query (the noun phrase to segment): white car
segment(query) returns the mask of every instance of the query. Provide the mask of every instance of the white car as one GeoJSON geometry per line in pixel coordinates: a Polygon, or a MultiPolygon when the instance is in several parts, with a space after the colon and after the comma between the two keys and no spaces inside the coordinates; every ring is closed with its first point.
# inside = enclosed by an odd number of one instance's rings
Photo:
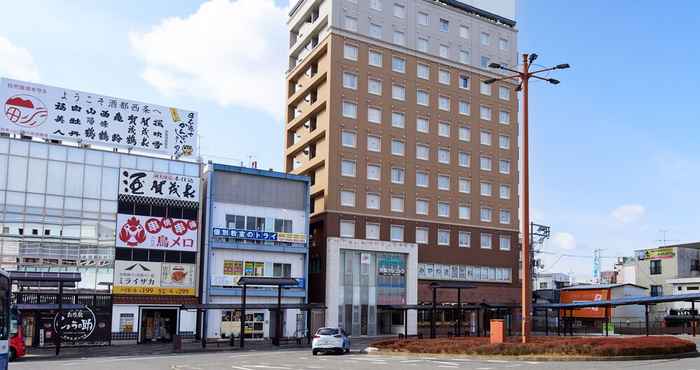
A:
{"type": "Polygon", "coordinates": [[[314,356],[321,352],[348,353],[350,350],[350,340],[342,328],[320,328],[313,337],[312,344],[312,352],[314,356]]]}

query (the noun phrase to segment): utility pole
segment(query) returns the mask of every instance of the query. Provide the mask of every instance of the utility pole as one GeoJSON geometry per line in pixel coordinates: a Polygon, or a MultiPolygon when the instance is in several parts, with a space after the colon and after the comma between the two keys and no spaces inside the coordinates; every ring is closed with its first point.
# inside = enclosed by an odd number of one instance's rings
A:
{"type": "Polygon", "coordinates": [[[522,267],[523,271],[521,293],[521,341],[526,344],[530,335],[531,305],[531,291],[530,240],[529,168],[529,124],[528,120],[529,96],[529,79],[533,78],[545,81],[555,85],[561,82],[553,78],[546,78],[536,75],[542,73],[560,69],[570,68],[570,64],[560,64],[553,67],[530,71],[531,64],[537,59],[538,55],[524,53],[522,57],[523,62],[521,72],[497,63],[488,64],[490,68],[505,70],[513,73],[512,75],[485,80],[484,84],[491,84],[498,81],[515,79],[520,81],[520,85],[516,91],[522,88],[523,96],[523,190],[523,218],[522,227],[523,233],[522,260],[522,267]]]}

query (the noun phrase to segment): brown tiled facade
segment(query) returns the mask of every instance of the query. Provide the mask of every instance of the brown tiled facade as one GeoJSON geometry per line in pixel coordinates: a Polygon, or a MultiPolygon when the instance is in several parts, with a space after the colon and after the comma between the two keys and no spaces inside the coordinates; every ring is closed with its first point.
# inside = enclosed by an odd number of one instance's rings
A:
{"type": "MultiPolygon", "coordinates": [[[[511,283],[474,283],[478,286],[467,294],[468,302],[514,303],[518,301],[518,134],[516,93],[511,83],[492,84],[490,96],[481,92],[480,82],[494,75],[469,66],[457,67],[452,63],[409,50],[389,46],[341,33],[329,32],[304,60],[287,73],[288,88],[285,163],[288,172],[312,177],[311,198],[312,205],[309,292],[311,301],[324,302],[326,272],[313,266],[325,266],[325,241],[327,237],[341,237],[340,221],[354,221],[354,239],[366,239],[366,223],[380,224],[379,240],[391,240],[390,225],[403,225],[403,241],[419,243],[419,263],[460,264],[511,268],[511,283]],[[416,240],[416,227],[428,229],[427,244],[416,240]],[[449,245],[438,245],[438,230],[449,231],[449,245]],[[469,246],[460,246],[459,231],[470,233],[469,246]],[[370,92],[370,80],[381,82],[381,94],[370,92]],[[426,66],[429,72],[427,79],[418,77],[418,69],[426,66]],[[370,62],[370,53],[381,56],[381,66],[370,62]],[[482,248],[482,239],[491,236],[490,250],[482,248]],[[501,236],[510,240],[508,247],[501,251],[501,236]],[[482,159],[491,162],[490,170],[481,169],[482,159]],[[403,72],[396,71],[394,59],[404,65],[403,72]],[[419,101],[419,94],[428,94],[427,105],[419,101]],[[482,210],[491,213],[491,220],[482,220],[482,210]],[[402,212],[392,205],[403,199],[402,212]],[[423,129],[419,119],[428,121],[427,133],[423,129]],[[482,182],[486,191],[489,186],[491,195],[482,195],[482,182]],[[490,109],[490,119],[485,119],[486,109],[490,109]],[[426,149],[429,157],[419,158],[426,149]],[[375,148],[377,137],[380,141],[379,150],[375,148]],[[501,196],[501,187],[509,191],[501,196]],[[375,120],[379,109],[380,123],[375,120]],[[403,100],[397,98],[403,89],[403,100]]],[[[418,302],[430,302],[429,280],[419,282],[418,302]]],[[[441,302],[455,302],[447,291],[438,295],[441,302]]]]}

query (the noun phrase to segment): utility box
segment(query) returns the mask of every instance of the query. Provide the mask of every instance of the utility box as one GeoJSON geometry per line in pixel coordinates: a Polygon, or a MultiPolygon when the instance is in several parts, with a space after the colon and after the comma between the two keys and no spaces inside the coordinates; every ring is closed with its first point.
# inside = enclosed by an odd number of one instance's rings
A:
{"type": "Polygon", "coordinates": [[[500,319],[491,319],[490,322],[490,343],[495,344],[504,343],[505,339],[505,327],[504,320],[500,319]]]}

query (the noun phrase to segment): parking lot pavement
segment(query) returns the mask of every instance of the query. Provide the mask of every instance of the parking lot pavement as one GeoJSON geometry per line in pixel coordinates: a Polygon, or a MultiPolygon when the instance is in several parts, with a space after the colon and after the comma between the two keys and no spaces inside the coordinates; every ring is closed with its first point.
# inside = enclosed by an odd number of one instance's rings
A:
{"type": "Polygon", "coordinates": [[[297,350],[251,351],[243,353],[211,353],[147,356],[90,358],[70,360],[19,362],[11,363],[10,370],[70,369],[81,370],[207,370],[219,369],[240,370],[276,370],[315,369],[348,370],[449,369],[490,370],[513,369],[531,370],[542,369],[621,369],[687,370],[700,369],[700,359],[692,359],[626,362],[544,362],[505,360],[487,360],[471,358],[440,356],[418,356],[404,355],[398,356],[368,355],[355,351],[346,355],[329,355],[313,356],[308,349],[297,350]]]}

